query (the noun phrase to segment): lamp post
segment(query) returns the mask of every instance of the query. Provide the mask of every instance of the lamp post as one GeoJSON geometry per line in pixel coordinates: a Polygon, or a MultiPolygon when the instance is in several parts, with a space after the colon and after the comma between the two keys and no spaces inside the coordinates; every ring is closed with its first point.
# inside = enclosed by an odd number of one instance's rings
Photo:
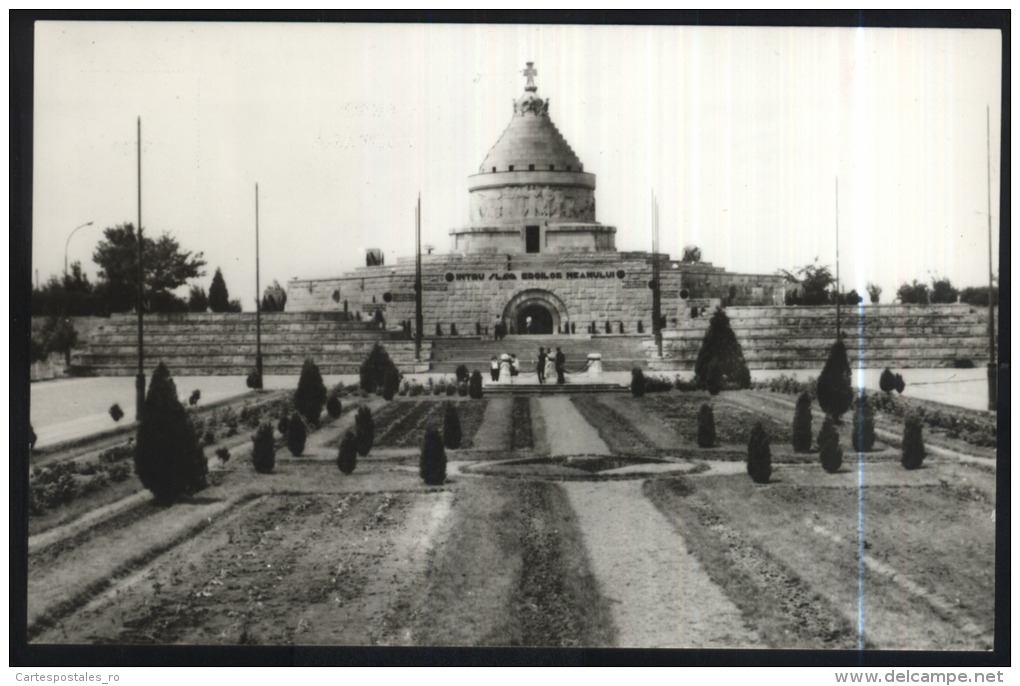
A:
{"type": "Polygon", "coordinates": [[[77,231],[87,226],[91,226],[94,222],[90,221],[80,225],[73,229],[70,233],[65,243],[64,268],[64,276],[67,277],[68,273],[68,249],[71,238],[77,231]]]}
{"type": "Polygon", "coordinates": [[[414,286],[415,294],[415,360],[420,362],[421,358],[423,318],[423,294],[421,252],[421,202],[419,193],[415,214],[416,256],[415,282],[414,286]]]}
{"type": "Polygon", "coordinates": [[[261,319],[260,286],[259,245],[259,215],[258,192],[258,185],[256,182],[255,187],[255,224],[256,270],[256,377],[254,385],[254,390],[261,390],[263,387],[263,368],[261,350],[261,319]]]}

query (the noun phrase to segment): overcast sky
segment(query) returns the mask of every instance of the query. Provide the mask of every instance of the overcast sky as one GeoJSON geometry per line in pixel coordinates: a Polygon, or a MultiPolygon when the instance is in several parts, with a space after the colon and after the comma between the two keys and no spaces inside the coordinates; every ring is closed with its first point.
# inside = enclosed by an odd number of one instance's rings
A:
{"type": "Polygon", "coordinates": [[[683,245],[698,244],[706,260],[738,272],[768,273],[813,262],[835,265],[836,179],[838,175],[841,266],[847,290],[878,282],[888,303],[900,282],[938,272],[959,286],[987,284],[986,106],[991,108],[992,231],[998,236],[1001,45],[999,32],[973,30],[539,26],[363,25],[39,22],[36,30],[34,140],[33,266],[43,280],[62,271],[65,241],[76,225],[95,222],[75,235],[67,253],[95,274],[91,256],[104,227],[136,220],[136,116],[143,119],[143,225],[150,234],[169,232],[187,249],[205,252],[209,272],[199,282],[207,288],[215,267],[222,267],[231,296],[254,309],[254,185],[259,182],[262,280],[334,276],[364,263],[364,248],[383,247],[388,262],[414,253],[414,201],[422,193],[423,241],[448,251],[450,229],[468,223],[467,181],[510,121],[512,101],[523,93],[525,61],[535,61],[539,97],[550,98],[550,116],[590,172],[597,174],[597,220],[616,227],[619,250],[648,250],[651,246],[650,193],[659,198],[661,249],[679,257],[683,245]]]}

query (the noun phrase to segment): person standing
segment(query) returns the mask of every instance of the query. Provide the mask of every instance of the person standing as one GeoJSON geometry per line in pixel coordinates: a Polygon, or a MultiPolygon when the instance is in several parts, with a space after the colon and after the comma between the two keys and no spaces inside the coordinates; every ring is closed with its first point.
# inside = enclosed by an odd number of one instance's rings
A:
{"type": "Polygon", "coordinates": [[[498,382],[500,369],[499,368],[499,362],[496,356],[492,356],[490,363],[490,374],[492,382],[498,382]]]}
{"type": "Polygon", "coordinates": [[[532,317],[527,315],[526,320],[526,334],[531,335],[533,331],[532,326],[532,317]]]}
{"type": "Polygon", "coordinates": [[[514,376],[515,377],[519,375],[519,363],[517,359],[515,354],[511,354],[510,367],[511,382],[514,376]]]}
{"type": "Polygon", "coordinates": [[[565,356],[560,347],[556,347],[555,366],[557,377],[557,384],[561,385],[565,383],[565,356]]]}
{"type": "Polygon", "coordinates": [[[543,347],[540,347],[538,357],[536,369],[537,373],[538,381],[541,385],[545,383],[545,370],[547,358],[548,357],[543,347]]]}

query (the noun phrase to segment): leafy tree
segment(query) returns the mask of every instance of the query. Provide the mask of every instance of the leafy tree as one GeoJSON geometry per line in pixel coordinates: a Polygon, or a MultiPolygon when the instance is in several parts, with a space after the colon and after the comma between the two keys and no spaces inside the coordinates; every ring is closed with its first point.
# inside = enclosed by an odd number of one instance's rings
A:
{"type": "Polygon", "coordinates": [[[443,441],[446,448],[452,449],[456,449],[460,448],[462,437],[462,430],[459,415],[455,403],[447,401],[444,405],[443,436],[443,441]]]}
{"type": "Polygon", "coordinates": [[[40,288],[33,287],[31,294],[31,307],[33,316],[89,316],[103,314],[96,301],[95,287],[84,273],[80,262],[76,261],[71,265],[69,273],[60,278],[52,277],[40,288]]]}
{"type": "MultiPolygon", "coordinates": [[[[969,287],[965,288],[960,291],[960,302],[976,306],[988,307],[988,299],[989,287],[983,286],[981,287],[969,287]]],[[[992,297],[993,305],[997,306],[999,302],[999,290],[997,286],[992,286],[992,297]]]]}
{"type": "Polygon", "coordinates": [[[958,289],[956,289],[948,278],[944,277],[933,276],[931,293],[930,294],[930,302],[933,304],[943,304],[956,303],[959,293],[958,289]]]}
{"type": "Polygon", "coordinates": [[[209,301],[205,289],[193,284],[189,291],[188,305],[189,311],[197,313],[203,313],[207,311],[209,307],[209,301]]]}
{"type": "Polygon", "coordinates": [[[919,282],[915,279],[911,284],[902,283],[897,292],[897,298],[903,304],[928,304],[929,300],[928,285],[919,282]]]}
{"type": "Polygon", "coordinates": [[[883,289],[879,285],[869,282],[866,287],[867,292],[869,296],[870,302],[873,304],[878,304],[880,300],[880,296],[883,289]]]}
{"type": "Polygon", "coordinates": [[[797,400],[793,422],[792,437],[792,444],[795,451],[799,453],[810,452],[813,438],[812,433],[812,415],[811,411],[812,399],[807,391],[801,393],[797,400]]]}
{"type": "Polygon", "coordinates": [[[371,411],[367,406],[360,406],[355,416],[355,430],[357,442],[357,452],[363,457],[368,455],[374,443],[374,422],[371,411]]]}
{"type": "Polygon", "coordinates": [[[353,431],[347,430],[340,443],[337,460],[338,469],[345,475],[351,474],[356,469],[358,452],[357,447],[357,440],[353,431]]]}
{"type": "Polygon", "coordinates": [[[56,352],[63,353],[66,365],[70,366],[71,350],[78,344],[78,334],[73,324],[69,318],[52,316],[45,321],[41,334],[47,352],[56,352]]]}
{"type": "Polygon", "coordinates": [[[838,421],[841,415],[849,409],[853,399],[853,394],[851,386],[851,374],[845,345],[841,340],[837,340],[833,345],[825,365],[818,379],[817,392],[819,404],[824,412],[838,421]]]}
{"type": "Polygon", "coordinates": [[[138,429],[135,454],[135,470],[144,486],[153,493],[158,503],[169,504],[182,495],[196,492],[206,486],[207,463],[186,410],[179,400],[175,385],[166,366],[161,362],[153,373],[143,408],[142,419],[138,429]]]}
{"type": "Polygon", "coordinates": [[[446,478],[446,456],[442,438],[435,427],[428,427],[424,437],[420,454],[419,473],[425,484],[430,485],[442,485],[446,478]]]}
{"type": "Polygon", "coordinates": [[[699,388],[707,388],[711,391],[718,380],[720,388],[723,380],[728,380],[743,388],[750,387],[750,374],[743,356],[742,350],[730,325],[728,317],[722,309],[717,309],[710,322],[699,351],[695,366],[695,382],[699,388]]]}
{"type": "Polygon", "coordinates": [[[208,293],[208,305],[211,311],[215,313],[222,313],[230,311],[230,303],[228,290],[220,268],[216,268],[208,293]]]}
{"type": "MultiPolygon", "coordinates": [[[[105,229],[104,233],[105,239],[99,243],[93,255],[93,260],[100,267],[99,275],[102,282],[96,289],[103,306],[114,312],[130,311],[137,304],[138,272],[138,243],[134,226],[129,223],[105,229]]],[[[177,241],[165,233],[154,240],[143,231],[143,252],[142,263],[144,275],[144,301],[149,311],[155,311],[153,306],[180,300],[171,294],[173,290],[185,284],[188,279],[197,278],[204,274],[203,268],[206,264],[201,254],[182,250],[177,241]]]]}
{"type": "Polygon", "coordinates": [[[749,438],[748,451],[747,471],[755,483],[768,483],[771,473],[771,455],[769,439],[762,422],[758,421],[753,427],[749,438]]]}
{"type": "Polygon", "coordinates": [[[815,264],[805,265],[792,272],[785,270],[779,270],[778,274],[784,278],[788,283],[794,284],[796,288],[786,293],[786,305],[823,305],[829,302],[829,290],[835,283],[835,279],[829,267],[824,265],[818,265],[816,260],[815,264]]]}
{"type": "Polygon", "coordinates": [[[836,473],[839,469],[842,463],[843,454],[842,449],[839,445],[839,437],[832,416],[827,416],[824,421],[818,439],[821,463],[826,472],[831,473],[836,473]]]}
{"type": "Polygon", "coordinates": [[[713,447],[717,438],[714,419],[714,414],[711,406],[707,403],[703,403],[699,410],[698,417],[698,434],[697,438],[699,447],[706,448],[713,447]]]}
{"type": "Polygon", "coordinates": [[[311,358],[306,358],[302,368],[297,389],[294,398],[294,408],[301,413],[310,425],[317,426],[319,422],[319,418],[326,402],[327,391],[318,367],[311,358]]]}

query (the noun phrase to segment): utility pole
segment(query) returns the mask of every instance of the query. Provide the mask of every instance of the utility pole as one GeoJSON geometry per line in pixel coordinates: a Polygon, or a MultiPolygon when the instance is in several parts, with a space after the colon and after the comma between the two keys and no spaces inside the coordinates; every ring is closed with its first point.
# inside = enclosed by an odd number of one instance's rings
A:
{"type": "Polygon", "coordinates": [[[259,250],[259,210],[258,185],[256,182],[255,187],[255,226],[256,260],[256,377],[254,389],[260,391],[263,387],[263,368],[261,350],[261,315],[260,292],[260,273],[259,250]]]}
{"type": "Polygon", "coordinates": [[[841,340],[841,315],[840,292],[840,269],[839,246],[838,197],[838,175],[835,181],[835,210],[836,214],[835,218],[836,240],[836,316],[837,340],[841,340]]]}
{"type": "Polygon", "coordinates": [[[145,395],[144,355],[143,340],[144,277],[143,264],[142,207],[142,194],[141,189],[142,177],[141,154],[141,125],[139,116],[137,120],[137,194],[138,216],[137,236],[138,246],[138,285],[137,304],[138,330],[137,334],[138,344],[138,369],[136,377],[136,421],[142,421],[145,395]]]}
{"type": "Polygon", "coordinates": [[[661,327],[661,287],[660,280],[661,274],[658,256],[659,246],[658,215],[657,201],[653,189],[651,195],[652,243],[653,243],[652,260],[652,306],[653,332],[660,360],[663,354],[663,343],[661,327]]]}
{"type": "Polygon", "coordinates": [[[416,250],[415,284],[414,283],[415,297],[415,361],[420,362],[421,356],[423,325],[422,271],[421,260],[421,202],[419,193],[415,214],[416,250]]]}
{"type": "Polygon", "coordinates": [[[989,277],[988,308],[989,362],[987,368],[988,392],[988,411],[997,411],[997,380],[996,347],[993,296],[993,261],[992,257],[993,247],[991,195],[990,150],[990,106],[986,106],[986,138],[987,160],[988,233],[989,247],[989,277]]]}

